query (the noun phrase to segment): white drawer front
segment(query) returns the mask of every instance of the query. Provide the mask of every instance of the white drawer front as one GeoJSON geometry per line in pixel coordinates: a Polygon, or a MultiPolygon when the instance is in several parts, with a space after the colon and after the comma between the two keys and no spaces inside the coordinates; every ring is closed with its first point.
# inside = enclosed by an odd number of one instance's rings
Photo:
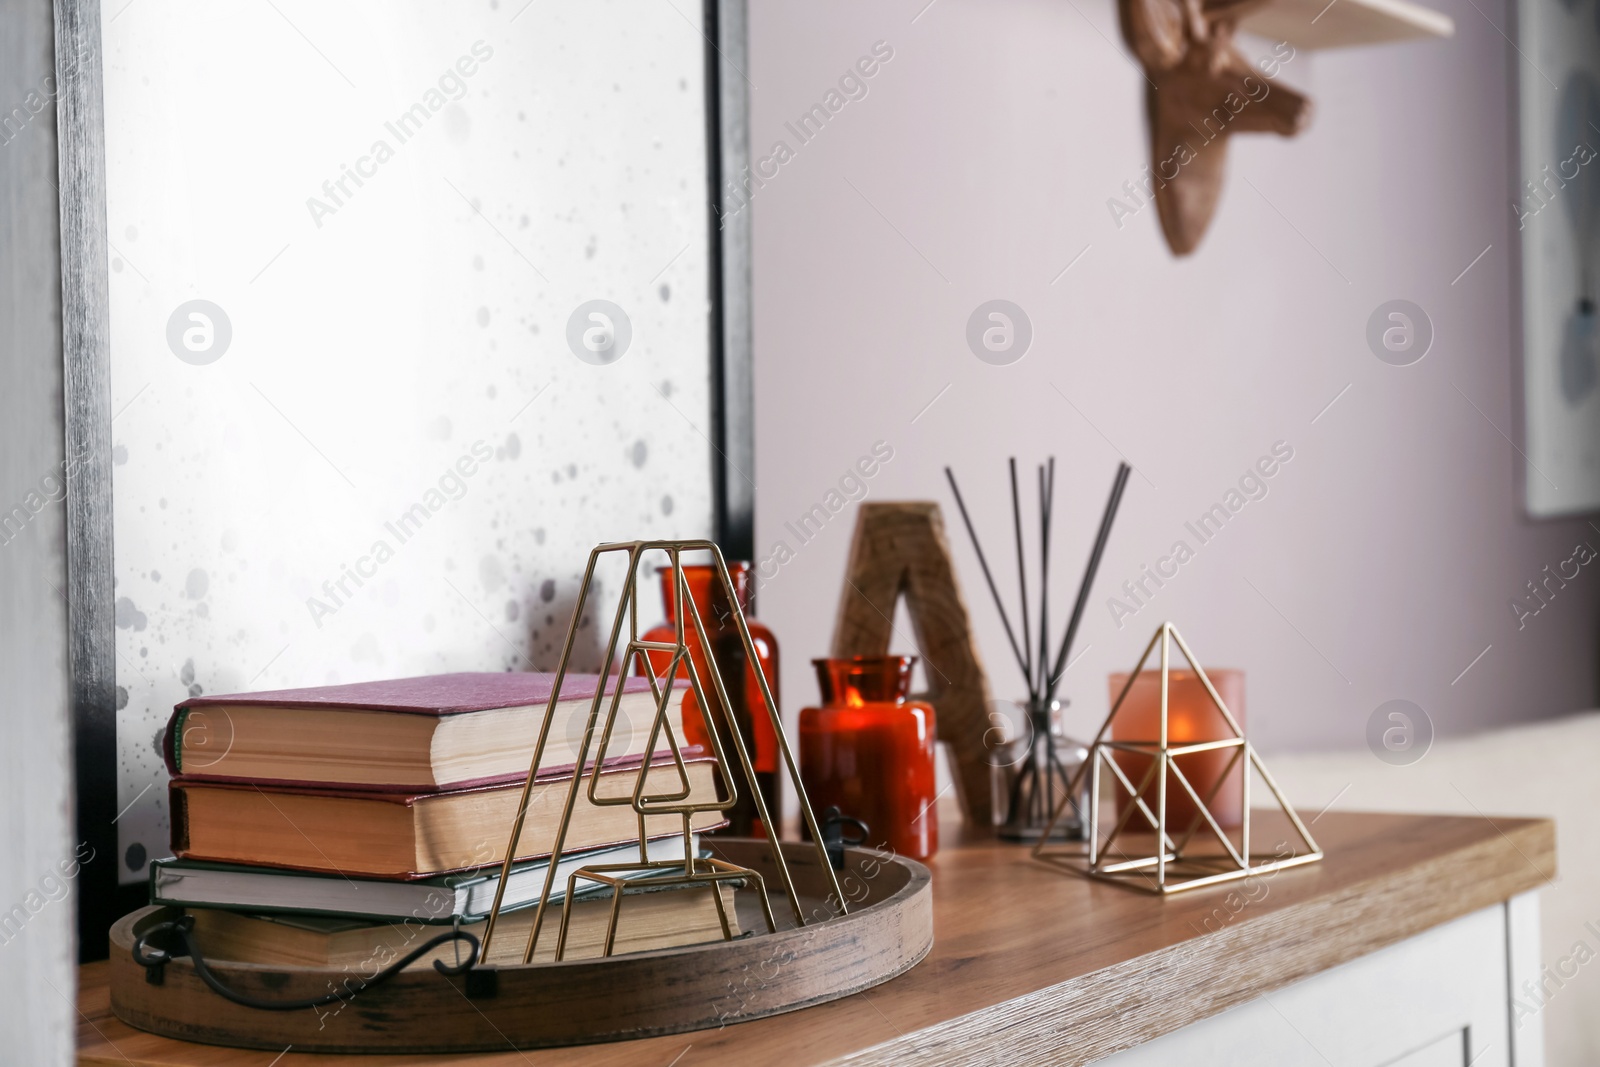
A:
{"type": "Polygon", "coordinates": [[[1497,905],[1434,929],[1133,1049],[1098,1062],[1113,1067],[1159,1067],[1179,1064],[1248,1067],[1537,1067],[1514,1059],[1508,1046],[1509,1026],[1506,906],[1497,905]]]}
{"type": "Polygon", "coordinates": [[[1427,1046],[1393,1061],[1388,1067],[1462,1067],[1471,1060],[1467,1051],[1470,1034],[1466,1031],[1447,1035],[1427,1046]]]}

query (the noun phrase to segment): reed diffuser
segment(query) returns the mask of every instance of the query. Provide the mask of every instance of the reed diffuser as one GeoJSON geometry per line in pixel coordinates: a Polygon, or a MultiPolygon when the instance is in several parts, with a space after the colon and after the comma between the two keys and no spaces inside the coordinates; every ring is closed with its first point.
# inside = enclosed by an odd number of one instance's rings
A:
{"type": "Polygon", "coordinates": [[[1021,639],[1020,643],[951,468],[944,470],[1027,690],[1025,726],[1026,737],[1015,742],[1016,758],[997,755],[996,766],[1015,770],[1006,788],[1005,819],[998,832],[1003,839],[1036,842],[1047,829],[1060,797],[1068,797],[1070,808],[1054,823],[1052,839],[1080,838],[1087,823],[1081,797],[1066,796],[1074,773],[1087,751],[1061,734],[1058,719],[1065,702],[1056,698],[1057,687],[1069,664],[1069,656],[1131,468],[1120,461],[1070,616],[1052,660],[1050,653],[1049,577],[1055,479],[1055,457],[1038,467],[1039,539],[1037,638],[1035,642],[1024,545],[1022,508],[1015,457],[1009,463],[1020,603],[1021,639]]]}

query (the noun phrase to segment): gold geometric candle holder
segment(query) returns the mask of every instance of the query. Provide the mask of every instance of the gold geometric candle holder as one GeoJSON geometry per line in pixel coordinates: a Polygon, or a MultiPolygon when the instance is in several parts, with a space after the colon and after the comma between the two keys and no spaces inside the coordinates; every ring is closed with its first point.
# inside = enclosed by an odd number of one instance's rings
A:
{"type": "Polygon", "coordinates": [[[1324,855],[1248,740],[1183,638],[1169,621],[1157,630],[1121,690],[1090,749],[1090,757],[1079,769],[1066,792],[1068,798],[1078,795],[1084,774],[1089,774],[1089,825],[1086,842],[1062,845],[1050,842],[1050,834],[1069,806],[1070,798],[1059,806],[1033,852],[1034,857],[1089,877],[1161,895],[1274,872],[1320,860],[1324,855]],[[1195,743],[1173,743],[1169,735],[1170,646],[1175,643],[1224,721],[1231,737],[1195,743]],[[1158,738],[1109,741],[1112,724],[1153,651],[1160,646],[1160,713],[1158,738]],[[1251,810],[1251,771],[1258,773],[1304,847],[1260,857],[1252,848],[1251,810]],[[1216,750],[1231,750],[1227,765],[1203,798],[1175,761],[1180,757],[1216,750]],[[1241,762],[1241,821],[1235,836],[1219,824],[1209,808],[1241,762]],[[1127,798],[1109,832],[1103,836],[1101,792],[1103,768],[1127,798]],[[1196,809],[1187,827],[1169,826],[1169,791],[1181,788],[1196,809]],[[1119,752],[1138,756],[1150,764],[1136,785],[1113,755],[1119,752]],[[1151,835],[1149,847],[1134,847],[1132,855],[1121,846],[1135,836],[1151,835]],[[1128,829],[1135,815],[1142,819],[1141,830],[1128,829]],[[1154,784],[1154,811],[1145,799],[1154,784]]]}

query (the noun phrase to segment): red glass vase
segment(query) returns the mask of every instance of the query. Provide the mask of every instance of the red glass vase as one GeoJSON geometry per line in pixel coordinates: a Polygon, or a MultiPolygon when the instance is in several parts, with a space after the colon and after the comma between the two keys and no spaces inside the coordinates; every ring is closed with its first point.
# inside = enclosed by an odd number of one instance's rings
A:
{"type": "Polygon", "coordinates": [[[868,824],[868,842],[878,848],[886,844],[897,854],[920,860],[934,855],[938,845],[935,774],[935,715],[931,704],[907,700],[914,657],[882,656],[815,660],[823,706],[801,710],[799,722],[801,777],[813,810],[819,813],[831,806],[868,824]]]}
{"type": "MultiPolygon", "coordinates": [[[[684,688],[682,743],[711,748],[704,715],[708,710],[741,731],[756,773],[755,789],[759,789],[773,818],[779,818],[778,771],[780,758],[776,737],[760,687],[755,665],[750,664],[724,589],[712,564],[682,566],[688,593],[699,614],[711,647],[709,660],[690,619],[684,619],[685,641],[708,700],[715,706],[718,700],[708,667],[715,661],[733,707],[702,709],[689,686],[687,666],[681,666],[674,686],[684,688]]],[[[727,567],[739,607],[744,614],[760,668],[765,675],[775,701],[779,701],[778,645],[772,631],[751,615],[751,564],[728,560],[727,567]]],[[[726,745],[727,764],[722,771],[738,785],[739,801],[728,813],[730,833],[737,836],[759,836],[765,833],[747,782],[731,745],[726,745]]],[[[667,620],[640,636],[643,641],[673,643],[676,639],[675,568],[664,567],[659,571],[667,620]]],[[[646,655],[658,676],[664,676],[672,658],[667,652],[647,651],[646,655]]]]}

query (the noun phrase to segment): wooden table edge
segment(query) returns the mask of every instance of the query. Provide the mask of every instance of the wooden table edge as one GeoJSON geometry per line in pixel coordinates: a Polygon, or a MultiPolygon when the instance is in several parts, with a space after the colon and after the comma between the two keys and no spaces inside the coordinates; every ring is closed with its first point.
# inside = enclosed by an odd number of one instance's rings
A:
{"type": "Polygon", "coordinates": [[[1052,1062],[1067,1067],[1089,1063],[1155,1039],[1316,974],[1549,883],[1555,876],[1555,824],[1551,818],[1483,818],[1500,836],[1469,843],[1423,867],[1404,867],[1349,885],[1342,890],[1222,926],[1218,930],[827,1061],[825,1067],[882,1065],[1052,1062]],[[1445,862],[1488,873],[1486,877],[1467,878],[1450,893],[1428,892],[1425,885],[1445,862]],[[1433,904],[1414,910],[1392,905],[1398,896],[1433,904]],[[1261,946],[1287,942],[1299,952],[1252,952],[1261,946]],[[1221,965],[1230,967],[1228,984],[1207,981],[1221,965]],[[1295,931],[1315,929],[1319,936],[1294,938],[1295,931]],[[1252,978],[1238,982],[1242,962],[1252,978]],[[1047,1028],[1036,1025],[1041,1017],[1055,1020],[1047,1028]]]}
{"type": "MultiPolygon", "coordinates": [[[[1219,928],[825,1061],[831,1064],[929,1063],[1018,1062],[1087,1063],[1154,1039],[1318,973],[1541,886],[1555,877],[1555,831],[1552,819],[1468,817],[1493,829],[1417,863],[1402,864],[1320,894],[1240,917],[1219,928]],[[1221,966],[1229,968],[1227,983],[1210,981],[1221,966]]],[[[79,1053],[77,1062],[88,1067],[129,1064],[95,1023],[110,1018],[106,961],[80,967],[80,1046],[99,1045],[96,1054],[79,1053]]]]}

